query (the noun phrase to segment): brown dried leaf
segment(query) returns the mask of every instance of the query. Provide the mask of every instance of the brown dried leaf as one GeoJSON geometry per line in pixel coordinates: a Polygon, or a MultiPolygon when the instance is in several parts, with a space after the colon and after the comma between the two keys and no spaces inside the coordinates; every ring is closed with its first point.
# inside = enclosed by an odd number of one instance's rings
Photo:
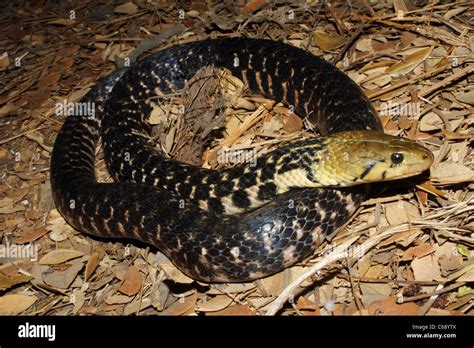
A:
{"type": "Polygon", "coordinates": [[[124,281],[118,290],[124,294],[130,296],[137,294],[140,290],[142,286],[143,282],[143,280],[138,269],[136,267],[132,266],[130,267],[129,267],[125,275],[125,277],[124,281]]]}
{"type": "Polygon", "coordinates": [[[444,161],[446,162],[437,163],[432,166],[430,171],[431,175],[431,179],[434,183],[445,184],[451,184],[465,182],[474,182],[474,171],[471,169],[459,163],[450,161],[444,161]]]}
{"type": "Polygon", "coordinates": [[[303,122],[301,118],[293,114],[291,114],[283,118],[283,131],[290,133],[301,131],[303,127],[303,122]]]}
{"type": "Polygon", "coordinates": [[[164,261],[159,264],[159,265],[162,269],[167,275],[172,280],[177,283],[190,284],[195,281],[191,278],[190,278],[184,274],[178,269],[169,261],[164,261]]]}
{"type": "Polygon", "coordinates": [[[435,251],[436,250],[433,246],[428,243],[423,243],[423,244],[412,247],[406,250],[401,257],[400,261],[406,261],[411,260],[415,258],[423,257],[435,251]]]}
{"type": "Polygon", "coordinates": [[[419,212],[417,208],[412,204],[405,201],[399,201],[397,202],[393,202],[385,204],[386,211],[386,215],[385,213],[386,218],[390,225],[397,225],[402,224],[408,222],[413,219],[419,218],[419,212]]]}
{"type": "Polygon", "coordinates": [[[328,51],[333,50],[341,46],[346,42],[346,38],[342,36],[340,36],[330,35],[324,32],[316,31],[314,34],[314,40],[317,45],[324,51],[328,51]]]}
{"type": "Polygon", "coordinates": [[[85,297],[84,293],[82,289],[75,289],[72,293],[72,302],[74,306],[73,310],[73,314],[76,314],[83,306],[85,302],[85,297]]]}
{"type": "Polygon", "coordinates": [[[29,308],[32,304],[36,302],[37,298],[35,296],[31,296],[18,294],[9,294],[4,296],[0,297],[0,315],[15,315],[20,313],[24,311],[29,308]]]}
{"type": "Polygon", "coordinates": [[[38,88],[41,89],[51,86],[57,83],[59,80],[61,76],[59,73],[53,73],[44,77],[39,81],[38,82],[38,88]]]}
{"type": "Polygon", "coordinates": [[[462,255],[459,254],[455,255],[449,255],[443,254],[438,258],[438,262],[441,268],[441,273],[445,276],[446,276],[453,271],[460,269],[463,265],[464,264],[462,255]]]}
{"type": "Polygon", "coordinates": [[[443,129],[444,124],[440,116],[433,112],[428,113],[422,117],[419,123],[419,129],[424,132],[443,129]]]}
{"type": "Polygon", "coordinates": [[[137,11],[137,6],[132,2],[127,2],[127,3],[117,6],[114,10],[115,13],[126,14],[130,14],[128,15],[135,14],[137,11]]]}
{"type": "Polygon", "coordinates": [[[74,262],[70,267],[63,271],[56,271],[52,273],[43,275],[43,279],[45,283],[53,287],[63,289],[67,289],[71,284],[74,280],[79,272],[84,266],[82,262],[74,262]]]}
{"type": "Polygon", "coordinates": [[[415,280],[422,281],[432,281],[441,277],[441,274],[439,266],[434,258],[430,254],[420,258],[415,258],[411,263],[411,268],[412,268],[415,280]]]}
{"type": "Polygon", "coordinates": [[[10,288],[15,285],[18,284],[26,282],[32,279],[32,277],[27,275],[21,274],[16,275],[12,277],[1,274],[0,275],[0,289],[3,290],[10,288]]]}
{"type": "Polygon", "coordinates": [[[97,251],[91,255],[86,264],[84,278],[86,282],[94,272],[98,266],[104,254],[97,251]]]}
{"type": "Polygon", "coordinates": [[[418,315],[420,308],[414,302],[410,302],[401,304],[396,304],[396,297],[392,296],[384,300],[374,302],[368,306],[368,310],[370,315],[418,315]]]}
{"type": "Polygon", "coordinates": [[[264,0],[253,0],[246,4],[241,10],[241,14],[246,14],[251,13],[260,8],[266,4],[266,1],[264,0]]]}
{"type": "Polygon", "coordinates": [[[44,265],[50,265],[59,264],[72,259],[83,256],[84,254],[83,252],[76,250],[63,249],[59,249],[51,252],[45,255],[39,260],[39,264],[44,265]]]}
{"type": "Polygon", "coordinates": [[[230,297],[225,295],[219,295],[207,301],[203,302],[200,303],[196,308],[196,310],[203,312],[212,312],[219,311],[229,306],[233,301],[234,300],[230,297]]]}
{"type": "Polygon", "coordinates": [[[10,60],[8,54],[8,52],[5,52],[0,55],[0,70],[2,70],[6,68],[10,65],[10,60]]]}
{"type": "Polygon", "coordinates": [[[59,18],[61,19],[52,20],[47,22],[47,24],[57,25],[64,26],[70,26],[76,24],[76,21],[73,19],[59,18]]]}
{"type": "Polygon", "coordinates": [[[0,214],[10,214],[16,212],[25,210],[25,207],[20,205],[16,205],[14,204],[14,200],[8,197],[6,197],[0,200],[0,214]]]}
{"type": "Polygon", "coordinates": [[[425,60],[430,54],[433,49],[433,46],[429,47],[426,47],[414,50],[416,51],[406,56],[406,57],[403,61],[396,63],[387,69],[386,73],[392,75],[390,76],[397,77],[406,74],[411,71],[419,64],[425,60]]]}
{"type": "Polygon", "coordinates": [[[30,229],[26,230],[21,233],[21,237],[16,240],[15,243],[18,244],[22,244],[29,243],[40,238],[46,234],[48,232],[45,227],[38,227],[40,228],[30,229]]]}
{"type": "Polygon", "coordinates": [[[162,312],[160,313],[163,315],[172,315],[174,316],[181,315],[188,312],[189,311],[194,307],[197,300],[197,292],[193,292],[190,296],[182,297],[181,297],[171,305],[162,312]]]}
{"type": "Polygon", "coordinates": [[[110,305],[117,304],[125,304],[130,302],[133,300],[133,296],[117,295],[110,295],[106,297],[105,302],[110,305]]]}
{"type": "Polygon", "coordinates": [[[456,99],[461,102],[464,103],[471,105],[474,105],[474,90],[471,90],[471,91],[464,93],[456,95],[455,96],[456,99]]]}
{"type": "Polygon", "coordinates": [[[215,312],[207,312],[206,315],[209,316],[252,316],[256,315],[256,310],[249,306],[251,305],[245,304],[247,305],[238,305],[230,306],[222,310],[215,312]]]}

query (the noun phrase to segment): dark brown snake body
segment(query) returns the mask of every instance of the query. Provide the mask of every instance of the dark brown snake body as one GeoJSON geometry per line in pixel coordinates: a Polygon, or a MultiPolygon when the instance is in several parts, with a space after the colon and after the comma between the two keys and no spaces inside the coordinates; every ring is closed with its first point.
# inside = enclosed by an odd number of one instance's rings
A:
{"type": "MultiPolygon", "coordinates": [[[[95,117],[72,115],[67,118],[55,142],[51,164],[51,178],[54,200],[58,209],[71,225],[84,232],[105,238],[131,238],[155,245],[184,273],[196,279],[208,282],[248,281],[275,273],[310,256],[326,235],[335,231],[348,220],[363,200],[366,191],[362,187],[338,188],[289,188],[284,192],[279,192],[275,172],[284,175],[296,168],[295,161],[286,159],[287,147],[266,157],[251,172],[246,166],[219,172],[191,166],[169,159],[155,150],[149,136],[151,130],[146,121],[154,105],[159,103],[162,95],[183,88],[186,82],[203,66],[225,67],[246,83],[250,91],[294,106],[296,114],[306,117],[324,136],[343,131],[370,130],[383,131],[374,109],[359,87],[343,73],[325,61],[305,51],[279,42],[256,39],[236,38],[195,42],[171,47],[146,58],[126,70],[114,73],[93,88],[81,101],[96,103],[95,117]],[[99,136],[103,138],[104,154],[108,168],[117,183],[97,183],[94,169],[95,153],[99,136]],[[235,207],[237,214],[228,214],[226,206],[235,207]]],[[[318,182],[318,176],[313,177],[302,150],[298,157],[310,181],[318,182]]],[[[327,149],[325,141],[316,138],[309,147],[320,153],[327,149]]],[[[371,168],[367,167],[360,177],[367,175],[371,168]]]]}

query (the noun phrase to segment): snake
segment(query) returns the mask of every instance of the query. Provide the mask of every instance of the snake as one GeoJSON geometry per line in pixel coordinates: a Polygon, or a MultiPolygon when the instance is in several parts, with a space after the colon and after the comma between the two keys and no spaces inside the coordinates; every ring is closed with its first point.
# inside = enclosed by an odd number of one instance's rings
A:
{"type": "Polygon", "coordinates": [[[236,37],[203,40],[172,45],[112,73],[96,84],[81,100],[82,105],[94,105],[92,114],[73,110],[68,114],[56,138],[51,156],[50,177],[53,199],[58,210],[68,223],[79,231],[104,239],[130,239],[154,246],[187,276],[202,282],[248,282],[274,274],[311,257],[327,236],[337,232],[358,209],[367,196],[368,188],[372,182],[393,180],[416,175],[428,170],[433,161],[433,155],[428,149],[412,140],[386,134],[375,109],[358,84],[333,65],[307,51],[279,41],[236,37]],[[177,161],[156,147],[148,120],[153,110],[163,103],[166,95],[183,89],[196,72],[205,67],[225,68],[243,82],[250,93],[281,101],[318,131],[319,135],[305,139],[298,139],[257,158],[254,163],[243,162],[227,169],[213,170],[177,161]],[[95,161],[99,139],[101,138],[105,162],[114,182],[98,182],[95,172],[95,161]]]}

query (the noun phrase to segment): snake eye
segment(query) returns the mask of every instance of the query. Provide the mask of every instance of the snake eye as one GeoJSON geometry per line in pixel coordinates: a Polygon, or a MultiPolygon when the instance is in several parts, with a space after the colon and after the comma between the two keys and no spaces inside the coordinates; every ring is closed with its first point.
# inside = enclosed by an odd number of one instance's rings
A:
{"type": "Polygon", "coordinates": [[[393,164],[399,164],[403,162],[404,158],[404,157],[402,153],[394,152],[396,153],[392,153],[391,158],[393,164]]]}

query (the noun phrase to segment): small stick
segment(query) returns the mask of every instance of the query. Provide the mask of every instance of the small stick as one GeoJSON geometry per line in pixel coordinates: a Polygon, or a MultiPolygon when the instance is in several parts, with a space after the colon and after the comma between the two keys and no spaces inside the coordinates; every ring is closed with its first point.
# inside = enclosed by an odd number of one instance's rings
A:
{"type": "Polygon", "coordinates": [[[360,34],[364,28],[364,24],[360,23],[356,31],[354,32],[346,43],[336,57],[332,59],[331,64],[335,65],[343,56],[355,40],[360,34]]]}

